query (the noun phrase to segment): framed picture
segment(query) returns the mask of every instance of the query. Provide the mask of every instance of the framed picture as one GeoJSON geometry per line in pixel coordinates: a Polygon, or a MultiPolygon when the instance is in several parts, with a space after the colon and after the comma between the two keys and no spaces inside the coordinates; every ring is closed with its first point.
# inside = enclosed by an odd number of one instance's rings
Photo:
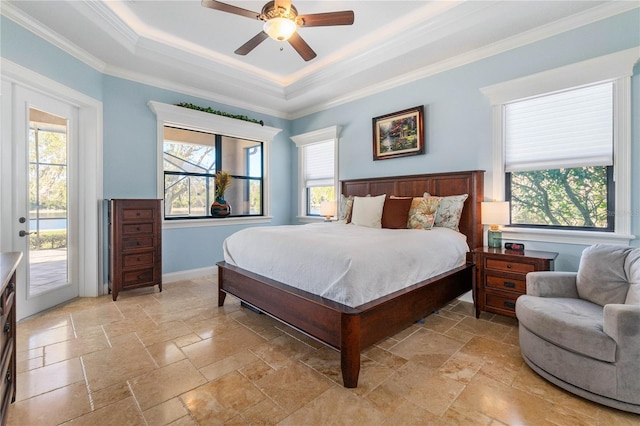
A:
{"type": "Polygon", "coordinates": [[[373,160],[380,160],[405,156],[424,154],[424,106],[418,106],[412,108],[373,118],[373,160]]]}

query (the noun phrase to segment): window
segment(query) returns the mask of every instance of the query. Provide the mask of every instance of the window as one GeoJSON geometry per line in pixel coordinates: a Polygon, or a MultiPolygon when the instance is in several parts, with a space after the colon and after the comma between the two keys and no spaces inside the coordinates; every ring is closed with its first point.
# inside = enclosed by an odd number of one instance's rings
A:
{"type": "Polygon", "coordinates": [[[589,230],[613,231],[615,211],[613,180],[613,82],[582,87],[504,104],[505,173],[505,200],[511,202],[511,225],[519,225],[589,230]]]}
{"type": "Polygon", "coordinates": [[[164,227],[222,226],[247,222],[267,222],[270,218],[269,155],[271,139],[282,130],[236,119],[151,101],[148,106],[157,115],[158,149],[158,198],[164,199],[165,220],[164,227]],[[211,218],[210,208],[215,196],[215,173],[221,170],[228,172],[233,178],[231,185],[225,193],[225,200],[231,205],[231,216],[222,220],[211,218]]]}
{"type": "Polygon", "coordinates": [[[163,158],[164,178],[164,201],[165,219],[207,217],[215,195],[215,173],[221,170],[227,171],[233,178],[231,185],[225,194],[225,198],[231,207],[231,216],[262,215],[262,189],[263,175],[262,142],[251,141],[169,126],[164,126],[163,158]]]}
{"type": "Polygon", "coordinates": [[[320,206],[323,201],[336,201],[337,173],[337,126],[324,129],[291,137],[298,147],[299,157],[299,216],[320,216],[320,206]]]}
{"type": "Polygon", "coordinates": [[[634,237],[631,232],[631,77],[638,50],[629,49],[480,89],[490,100],[493,110],[493,159],[492,190],[484,193],[495,200],[512,200],[511,224],[503,230],[503,238],[521,240],[583,244],[603,243],[628,244],[634,237]]]}

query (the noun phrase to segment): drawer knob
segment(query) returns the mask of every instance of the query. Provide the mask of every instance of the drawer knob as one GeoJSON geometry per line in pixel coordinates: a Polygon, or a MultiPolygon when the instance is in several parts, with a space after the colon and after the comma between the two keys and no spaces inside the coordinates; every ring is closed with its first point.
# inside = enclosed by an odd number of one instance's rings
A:
{"type": "Polygon", "coordinates": [[[507,268],[510,269],[512,268],[512,265],[511,264],[507,264],[507,268]]]}
{"type": "Polygon", "coordinates": [[[136,216],[140,216],[140,212],[136,212],[136,216]]]}
{"type": "Polygon", "coordinates": [[[5,376],[5,382],[7,383],[11,383],[12,379],[11,371],[9,370],[8,370],[5,376]]]}
{"type": "Polygon", "coordinates": [[[516,286],[514,282],[505,281],[504,283],[504,287],[511,288],[515,288],[515,286],[516,286]]]}
{"type": "Polygon", "coordinates": [[[139,231],[140,231],[140,227],[137,227],[136,230],[139,231]]]}
{"type": "Polygon", "coordinates": [[[7,321],[4,326],[4,332],[5,334],[9,333],[9,332],[11,328],[11,322],[9,321],[7,321]]]}
{"type": "Polygon", "coordinates": [[[515,303],[511,301],[504,301],[504,303],[503,303],[505,307],[511,308],[515,308],[515,303]]]}

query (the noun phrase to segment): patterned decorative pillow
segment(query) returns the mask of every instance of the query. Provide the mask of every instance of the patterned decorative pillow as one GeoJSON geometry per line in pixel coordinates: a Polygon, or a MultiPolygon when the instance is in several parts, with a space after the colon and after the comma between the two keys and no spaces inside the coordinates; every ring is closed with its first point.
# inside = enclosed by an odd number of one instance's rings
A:
{"type": "Polygon", "coordinates": [[[429,230],[433,227],[438,209],[442,197],[433,197],[429,196],[427,197],[419,197],[413,198],[409,212],[409,216],[407,226],[410,229],[416,229],[429,230]]]}
{"type": "Polygon", "coordinates": [[[339,211],[339,215],[338,219],[346,223],[350,223],[354,198],[353,196],[345,197],[342,193],[340,196],[339,211]]]}
{"type": "MultiPolygon", "coordinates": [[[[461,194],[463,195],[447,196],[441,197],[441,198],[436,217],[434,226],[448,228],[459,232],[459,224],[465,200],[468,198],[468,194],[461,194]]],[[[429,192],[424,194],[425,197],[430,196],[429,192]]]]}

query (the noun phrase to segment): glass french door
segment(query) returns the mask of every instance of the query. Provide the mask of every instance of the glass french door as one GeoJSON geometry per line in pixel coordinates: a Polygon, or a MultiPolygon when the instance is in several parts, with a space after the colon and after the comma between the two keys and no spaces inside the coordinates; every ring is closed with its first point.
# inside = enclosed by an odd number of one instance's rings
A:
{"type": "Polygon", "coordinates": [[[15,91],[14,105],[13,138],[14,158],[12,182],[13,216],[12,234],[15,247],[25,255],[18,274],[18,297],[17,312],[19,318],[27,317],[78,296],[79,292],[77,252],[78,243],[77,226],[77,174],[78,112],[76,107],[34,91],[18,86],[15,91]]]}

